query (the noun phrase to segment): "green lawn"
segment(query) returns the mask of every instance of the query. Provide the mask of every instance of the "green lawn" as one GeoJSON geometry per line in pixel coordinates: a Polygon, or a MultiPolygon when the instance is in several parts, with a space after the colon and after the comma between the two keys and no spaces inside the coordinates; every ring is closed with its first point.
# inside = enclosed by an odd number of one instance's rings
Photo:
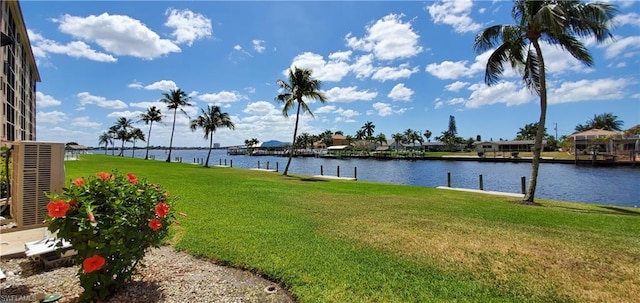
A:
{"type": "Polygon", "coordinates": [[[525,206],[511,203],[514,198],[508,198],[419,187],[362,182],[314,179],[306,176],[284,177],[277,173],[231,168],[204,168],[194,165],[96,155],[88,155],[77,161],[66,162],[66,179],[70,179],[116,169],[123,172],[132,172],[155,183],[161,183],[176,199],[176,210],[187,214],[174,229],[172,243],[178,249],[222,263],[252,270],[284,285],[301,302],[636,302],[640,289],[640,211],[633,209],[540,200],[544,207],[525,206]]]}

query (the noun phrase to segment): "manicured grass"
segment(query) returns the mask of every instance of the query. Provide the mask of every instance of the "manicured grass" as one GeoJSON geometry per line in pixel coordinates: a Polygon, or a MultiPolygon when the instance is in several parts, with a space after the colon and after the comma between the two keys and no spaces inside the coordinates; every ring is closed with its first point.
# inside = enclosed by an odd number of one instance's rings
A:
{"type": "Polygon", "coordinates": [[[162,184],[176,198],[176,209],[188,217],[179,217],[180,225],[175,227],[173,243],[176,248],[226,264],[249,269],[282,283],[302,302],[634,302],[640,292],[640,213],[637,209],[548,201],[541,201],[543,208],[514,204],[510,198],[409,186],[361,182],[316,179],[306,176],[284,177],[277,173],[230,168],[204,168],[194,165],[96,155],[89,155],[78,161],[66,162],[67,180],[113,169],[135,173],[153,182],[162,184]]]}

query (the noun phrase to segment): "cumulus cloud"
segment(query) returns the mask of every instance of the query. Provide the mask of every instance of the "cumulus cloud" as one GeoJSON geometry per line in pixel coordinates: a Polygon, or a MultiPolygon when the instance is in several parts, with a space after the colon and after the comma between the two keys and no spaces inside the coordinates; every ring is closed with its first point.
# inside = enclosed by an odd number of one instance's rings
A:
{"type": "Polygon", "coordinates": [[[358,79],[363,79],[369,77],[374,73],[375,69],[373,65],[373,54],[363,55],[358,57],[355,62],[351,65],[351,69],[358,79]]]}
{"type": "Polygon", "coordinates": [[[327,97],[327,101],[334,102],[351,102],[361,100],[365,101],[369,101],[373,99],[377,96],[377,92],[371,92],[367,90],[360,90],[359,92],[357,86],[351,86],[349,87],[334,87],[324,92],[326,97],[327,97]]]}
{"type": "Polygon", "coordinates": [[[350,48],[367,52],[372,52],[379,60],[392,60],[411,57],[415,56],[423,51],[423,47],[419,45],[419,36],[413,29],[410,22],[404,22],[401,20],[404,15],[390,14],[378,20],[373,24],[366,27],[366,35],[362,38],[355,37],[350,33],[346,35],[345,40],[350,48]]]}
{"type": "Polygon", "coordinates": [[[49,95],[47,95],[39,91],[36,91],[36,104],[38,108],[44,108],[46,107],[57,106],[61,104],[61,101],[57,100],[53,97],[49,95]]]}
{"type": "Polygon", "coordinates": [[[454,28],[455,32],[461,33],[470,32],[475,32],[481,29],[482,25],[473,21],[470,15],[473,4],[471,0],[449,0],[445,1],[439,1],[434,3],[426,8],[435,24],[443,24],[450,25],[454,28]]]}
{"type": "Polygon", "coordinates": [[[247,99],[247,97],[235,91],[219,91],[221,92],[204,94],[198,96],[197,99],[208,103],[226,103],[235,102],[240,100],[247,99]]]}
{"type": "Polygon", "coordinates": [[[397,67],[383,67],[376,70],[371,78],[374,80],[377,80],[381,82],[384,82],[388,80],[397,80],[403,78],[409,78],[413,74],[419,71],[419,67],[415,67],[411,68],[408,63],[404,63],[397,67]]]}
{"type": "Polygon", "coordinates": [[[174,29],[170,36],[174,37],[174,42],[178,44],[185,43],[189,46],[191,46],[195,40],[210,37],[213,31],[210,19],[203,15],[198,13],[195,13],[187,9],[181,10],[170,8],[164,14],[168,16],[165,25],[166,26],[174,29]]]}
{"type": "Polygon", "coordinates": [[[57,124],[63,122],[67,119],[67,117],[65,113],[59,111],[43,112],[39,111],[36,115],[37,123],[40,124],[57,124]]]}
{"type": "Polygon", "coordinates": [[[32,44],[32,50],[36,58],[46,58],[48,53],[67,55],[76,58],[82,58],[100,62],[115,62],[118,60],[111,55],[94,50],[87,44],[81,41],[74,41],[64,44],[49,39],[45,39],[42,35],[29,31],[28,34],[32,44]]]}
{"type": "Polygon", "coordinates": [[[60,19],[53,20],[59,23],[58,29],[62,32],[84,40],[85,41],[95,43],[111,54],[131,56],[144,59],[154,59],[173,52],[181,52],[180,48],[170,40],[160,38],[158,34],[151,30],[141,22],[128,16],[120,15],[111,15],[106,13],[99,15],[92,15],[85,17],[73,16],[66,14],[60,19]]]}
{"type": "Polygon", "coordinates": [[[170,80],[160,80],[145,86],[146,85],[142,85],[142,83],[136,82],[129,84],[128,87],[133,88],[142,88],[146,90],[154,90],[167,91],[174,90],[178,89],[178,87],[174,81],[170,80]]]}
{"type": "Polygon", "coordinates": [[[390,98],[394,101],[410,101],[414,93],[415,92],[411,89],[406,87],[403,83],[398,83],[400,84],[395,85],[387,96],[390,98]]]}
{"type": "Polygon", "coordinates": [[[496,104],[504,104],[507,106],[512,106],[519,105],[531,102],[534,100],[534,96],[519,82],[502,81],[492,86],[488,86],[483,83],[478,83],[471,85],[468,89],[473,91],[467,101],[462,102],[458,99],[453,99],[448,101],[449,104],[463,104],[465,108],[471,109],[496,104]]]}
{"type": "Polygon", "coordinates": [[[428,65],[425,70],[432,75],[440,79],[457,79],[461,77],[469,77],[474,73],[466,66],[468,62],[467,60],[452,62],[454,61],[444,61],[440,63],[432,63],[428,65]]]}
{"type": "MultiPolygon", "coordinates": [[[[310,52],[306,52],[296,56],[293,61],[290,67],[292,68],[296,67],[310,69],[313,71],[313,77],[321,81],[327,81],[334,82],[341,81],[348,73],[350,69],[348,63],[337,59],[326,61],[321,55],[310,52]]],[[[288,76],[288,69],[283,71],[283,75],[288,76]]]]}
{"type": "Polygon", "coordinates": [[[640,36],[631,36],[619,39],[618,39],[606,45],[605,57],[609,59],[617,57],[621,55],[625,57],[630,57],[637,56],[640,51],[640,36]]]}
{"type": "Polygon", "coordinates": [[[255,51],[259,53],[263,53],[265,50],[266,49],[264,45],[265,41],[263,40],[252,40],[253,47],[255,51]]]}
{"type": "Polygon", "coordinates": [[[446,90],[454,92],[458,92],[461,89],[470,84],[467,82],[456,81],[456,82],[446,85],[445,88],[446,90]]]}
{"type": "Polygon", "coordinates": [[[552,88],[549,92],[548,104],[555,104],[575,102],[599,100],[616,100],[625,97],[624,90],[632,83],[628,79],[620,78],[616,79],[610,78],[604,79],[582,80],[571,82],[562,82],[559,87],[552,88]]]}
{"type": "Polygon", "coordinates": [[[619,14],[614,17],[612,21],[613,25],[616,26],[632,25],[633,26],[640,26],[640,16],[638,13],[632,12],[631,13],[625,14],[619,14]]]}
{"type": "Polygon", "coordinates": [[[141,111],[130,111],[126,110],[128,111],[120,111],[112,112],[107,115],[107,117],[113,118],[117,118],[124,117],[128,119],[138,119],[139,117],[143,112],[141,111]]]}
{"type": "Polygon", "coordinates": [[[102,108],[117,109],[127,108],[128,106],[123,101],[119,100],[108,100],[104,97],[91,95],[90,93],[86,92],[82,92],[77,94],[79,100],[81,105],[93,104],[97,106],[102,108]]]}
{"type": "Polygon", "coordinates": [[[395,114],[401,114],[410,109],[411,108],[394,108],[391,104],[379,102],[377,102],[372,105],[374,111],[369,113],[370,114],[377,114],[377,115],[382,117],[389,116],[395,114]]]}
{"type": "Polygon", "coordinates": [[[83,116],[83,117],[74,118],[72,122],[71,123],[72,126],[82,128],[90,128],[94,129],[100,127],[101,123],[91,121],[91,118],[87,116],[83,116]]]}

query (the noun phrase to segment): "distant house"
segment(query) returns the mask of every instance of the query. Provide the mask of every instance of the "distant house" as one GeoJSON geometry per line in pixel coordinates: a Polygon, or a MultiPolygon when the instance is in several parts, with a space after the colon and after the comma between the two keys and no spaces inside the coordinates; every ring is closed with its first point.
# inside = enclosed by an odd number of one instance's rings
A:
{"type": "Polygon", "coordinates": [[[324,141],[320,140],[321,141],[317,141],[313,143],[313,148],[316,149],[326,149],[327,147],[326,143],[324,141]]]}
{"type": "Polygon", "coordinates": [[[448,145],[442,142],[436,141],[434,142],[424,142],[422,145],[425,151],[445,151],[448,149],[448,145]]]}
{"type": "Polygon", "coordinates": [[[640,150],[640,134],[638,134],[638,130],[639,126],[635,126],[623,132],[618,132],[601,129],[591,129],[586,131],[578,132],[570,135],[570,139],[573,144],[573,149],[576,154],[583,154],[592,151],[596,151],[601,153],[616,154],[622,153],[623,154],[632,151],[636,152],[640,150]]]}
{"type": "MultiPolygon", "coordinates": [[[[533,149],[536,140],[512,140],[510,141],[485,141],[477,142],[473,143],[478,153],[497,152],[511,153],[524,152],[531,152],[533,149]]],[[[546,140],[542,140],[542,147],[546,146],[546,140]]]]}
{"type": "Polygon", "coordinates": [[[349,143],[347,139],[344,135],[337,134],[333,134],[335,135],[332,135],[332,146],[338,146],[349,145],[349,143]]]}

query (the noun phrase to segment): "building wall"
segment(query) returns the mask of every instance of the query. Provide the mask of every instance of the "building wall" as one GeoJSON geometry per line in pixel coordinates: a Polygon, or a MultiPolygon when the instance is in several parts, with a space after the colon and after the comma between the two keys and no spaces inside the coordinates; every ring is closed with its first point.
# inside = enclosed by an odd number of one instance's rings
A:
{"type": "Polygon", "coordinates": [[[0,131],[0,144],[5,145],[14,141],[31,140],[36,141],[36,83],[40,81],[40,77],[28,37],[20,6],[18,1],[12,1],[0,0],[0,28],[1,32],[11,38],[14,42],[8,45],[0,47],[0,61],[2,68],[0,83],[0,98],[2,105],[0,120],[2,127],[0,131]]]}

